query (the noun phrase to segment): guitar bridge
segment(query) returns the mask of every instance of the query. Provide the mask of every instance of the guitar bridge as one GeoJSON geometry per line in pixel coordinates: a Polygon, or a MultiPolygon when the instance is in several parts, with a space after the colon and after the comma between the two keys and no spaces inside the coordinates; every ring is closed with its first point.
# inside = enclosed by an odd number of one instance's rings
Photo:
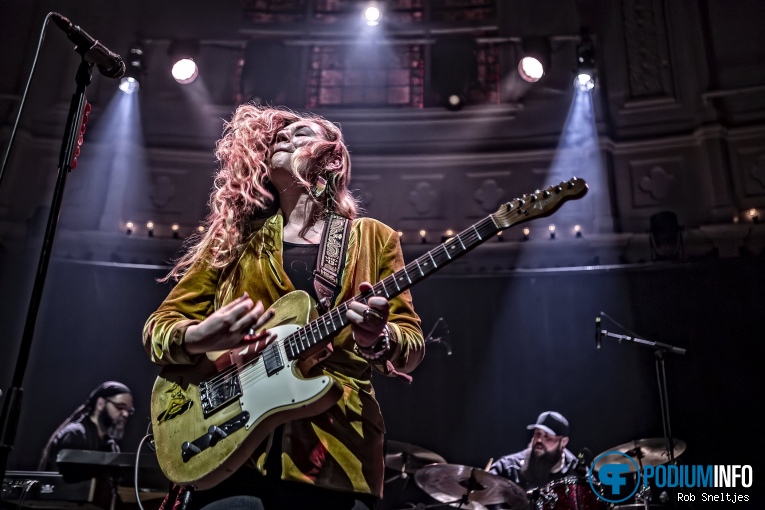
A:
{"type": "Polygon", "coordinates": [[[242,395],[241,383],[237,371],[233,370],[218,374],[209,380],[201,383],[199,387],[200,400],[203,413],[205,417],[209,416],[228,403],[238,398],[242,395]]]}

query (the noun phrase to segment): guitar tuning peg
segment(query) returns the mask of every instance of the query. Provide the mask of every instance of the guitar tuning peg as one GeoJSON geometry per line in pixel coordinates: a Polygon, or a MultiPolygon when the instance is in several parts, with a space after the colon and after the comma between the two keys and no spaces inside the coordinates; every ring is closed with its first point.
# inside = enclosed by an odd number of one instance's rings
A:
{"type": "Polygon", "coordinates": [[[555,187],[556,194],[557,193],[563,192],[562,191],[562,187],[559,185],[555,187]]]}
{"type": "Polygon", "coordinates": [[[530,201],[533,202],[535,202],[536,201],[538,197],[535,195],[531,195],[530,197],[530,201]]]}
{"type": "Polygon", "coordinates": [[[545,189],[543,193],[543,197],[546,198],[550,197],[551,196],[551,192],[547,189],[545,189]]]}

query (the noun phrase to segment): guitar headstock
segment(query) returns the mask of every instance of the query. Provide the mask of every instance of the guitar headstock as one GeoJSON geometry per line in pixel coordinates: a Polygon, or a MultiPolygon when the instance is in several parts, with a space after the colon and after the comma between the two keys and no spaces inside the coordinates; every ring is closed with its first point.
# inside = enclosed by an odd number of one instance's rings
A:
{"type": "Polygon", "coordinates": [[[588,187],[586,182],[582,179],[575,177],[571,179],[535,192],[531,194],[526,194],[502,205],[492,216],[501,230],[511,226],[534,219],[548,216],[555,212],[565,201],[579,199],[587,193],[588,187]]]}

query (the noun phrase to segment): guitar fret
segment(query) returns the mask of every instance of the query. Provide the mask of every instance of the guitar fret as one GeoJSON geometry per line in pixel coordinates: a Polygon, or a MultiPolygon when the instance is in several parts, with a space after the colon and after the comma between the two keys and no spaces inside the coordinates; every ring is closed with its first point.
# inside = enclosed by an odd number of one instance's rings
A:
{"type": "Polygon", "coordinates": [[[333,316],[333,311],[330,311],[329,316],[329,318],[333,328],[333,331],[336,330],[336,325],[335,327],[333,316]]]}
{"type": "Polygon", "coordinates": [[[425,277],[425,274],[422,269],[419,262],[419,259],[416,259],[415,262],[417,265],[417,267],[420,272],[421,276],[425,277]]]}
{"type": "Polygon", "coordinates": [[[385,285],[385,280],[380,281],[384,294],[385,292],[386,298],[390,298],[390,295],[385,285]]]}
{"type": "Polygon", "coordinates": [[[331,333],[328,327],[326,320],[321,320],[322,325],[323,324],[327,335],[331,334],[331,333]]]}
{"type": "Polygon", "coordinates": [[[403,271],[410,285],[411,283],[412,285],[412,281],[409,276],[407,271],[406,267],[404,267],[403,271]]]}
{"type": "Polygon", "coordinates": [[[446,246],[442,244],[441,247],[443,248],[444,252],[449,260],[451,260],[451,256],[449,255],[448,250],[446,246]]]}
{"type": "Polygon", "coordinates": [[[313,346],[317,343],[316,338],[315,325],[314,321],[308,325],[312,338],[307,338],[307,342],[309,346],[313,346]]]}
{"type": "Polygon", "coordinates": [[[433,259],[432,251],[429,251],[428,254],[430,257],[433,264],[433,267],[434,269],[438,267],[438,266],[436,263],[434,257],[433,259]]]}
{"type": "Polygon", "coordinates": [[[477,229],[475,225],[473,225],[472,228],[475,232],[478,237],[479,240],[481,240],[483,239],[477,229]]]}
{"type": "Polygon", "coordinates": [[[461,235],[456,235],[457,239],[460,243],[462,246],[463,250],[465,250],[466,249],[464,244],[460,236],[461,235]]]}
{"type": "Polygon", "coordinates": [[[402,291],[401,290],[395,277],[395,275],[393,275],[393,281],[396,286],[397,290],[400,291],[402,291]]]}

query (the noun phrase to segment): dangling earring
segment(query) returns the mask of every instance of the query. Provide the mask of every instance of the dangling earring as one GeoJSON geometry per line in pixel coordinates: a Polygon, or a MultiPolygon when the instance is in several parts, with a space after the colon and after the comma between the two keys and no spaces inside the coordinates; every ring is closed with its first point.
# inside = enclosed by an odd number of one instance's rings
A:
{"type": "Polygon", "coordinates": [[[323,177],[319,176],[316,181],[311,190],[311,194],[314,198],[318,199],[322,195],[326,188],[326,181],[323,177]]]}

